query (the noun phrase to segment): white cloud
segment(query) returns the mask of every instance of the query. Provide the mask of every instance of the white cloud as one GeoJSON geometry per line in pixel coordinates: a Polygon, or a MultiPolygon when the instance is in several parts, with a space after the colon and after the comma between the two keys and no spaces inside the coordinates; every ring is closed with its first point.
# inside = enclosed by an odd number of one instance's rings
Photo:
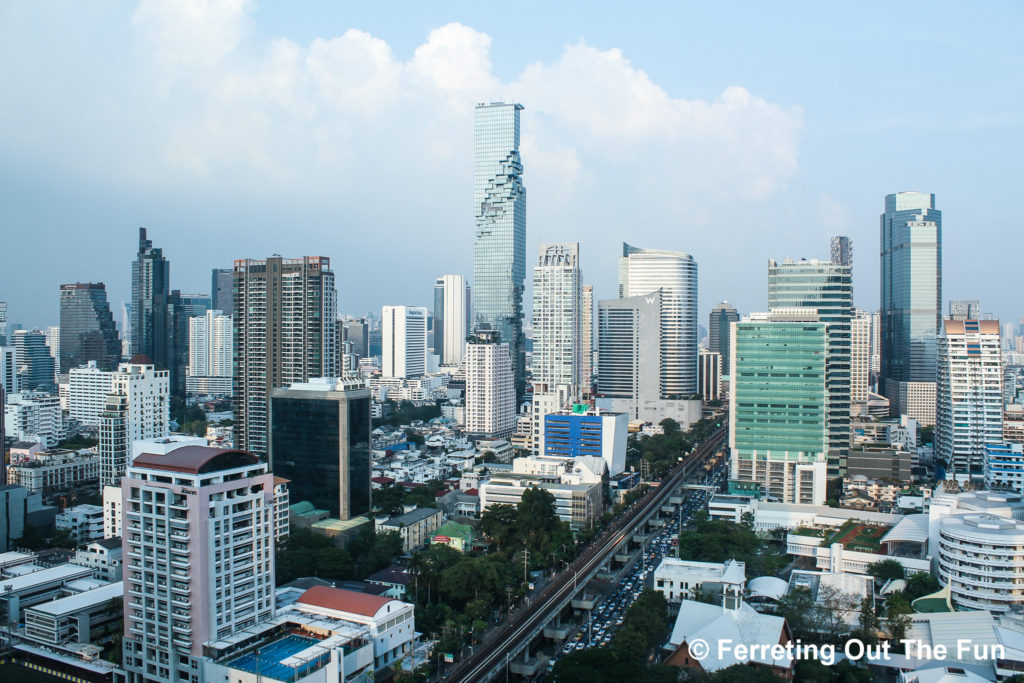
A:
{"type": "Polygon", "coordinates": [[[138,37],[162,66],[170,70],[183,67],[208,67],[215,64],[238,46],[248,26],[247,13],[254,9],[254,0],[141,0],[132,18],[138,37]]]}

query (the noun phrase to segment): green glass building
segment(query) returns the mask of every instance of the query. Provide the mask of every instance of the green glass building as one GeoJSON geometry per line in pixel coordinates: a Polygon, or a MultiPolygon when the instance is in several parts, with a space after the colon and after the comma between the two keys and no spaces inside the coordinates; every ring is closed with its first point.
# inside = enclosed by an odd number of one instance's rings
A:
{"type": "Polygon", "coordinates": [[[844,476],[851,438],[850,423],[851,401],[851,328],[853,313],[853,294],[851,266],[829,261],[811,260],[792,261],[788,259],[780,263],[770,260],[768,278],[769,309],[804,307],[816,310],[820,321],[828,324],[829,348],[827,383],[829,394],[828,420],[829,438],[829,478],[844,476]]]}
{"type": "Polygon", "coordinates": [[[731,344],[735,370],[730,407],[731,479],[758,483],[766,499],[791,503],[824,504],[827,478],[829,392],[827,385],[829,346],[828,325],[820,320],[813,308],[775,309],[769,314],[755,314],[733,325],[731,344]]]}

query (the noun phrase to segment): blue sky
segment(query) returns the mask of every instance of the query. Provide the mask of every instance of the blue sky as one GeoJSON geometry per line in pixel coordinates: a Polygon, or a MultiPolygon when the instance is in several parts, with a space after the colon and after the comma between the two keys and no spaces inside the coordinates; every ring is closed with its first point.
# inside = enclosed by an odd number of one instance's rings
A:
{"type": "Polygon", "coordinates": [[[436,275],[472,272],[472,105],[479,100],[517,99],[524,104],[522,152],[528,196],[528,264],[541,241],[579,240],[585,279],[602,299],[614,295],[619,243],[689,251],[700,264],[701,315],[725,298],[745,313],[766,306],[766,260],[787,257],[827,257],[830,234],[849,234],[854,238],[856,304],[874,310],[878,295],[878,218],[885,193],[908,189],[934,192],[944,215],[944,298],[980,298],[985,310],[1014,321],[1024,314],[1017,286],[1024,223],[1019,203],[1024,124],[1024,6],[1014,3],[874,3],[522,3],[160,2],[135,3],[7,2],[0,10],[0,205],[0,299],[9,301],[11,320],[29,325],[56,324],[59,282],[104,281],[114,304],[129,296],[130,264],[140,224],[172,260],[172,285],[185,291],[208,291],[210,270],[246,256],[321,254],[332,257],[343,311],[358,313],[397,303],[427,305],[436,275]]]}

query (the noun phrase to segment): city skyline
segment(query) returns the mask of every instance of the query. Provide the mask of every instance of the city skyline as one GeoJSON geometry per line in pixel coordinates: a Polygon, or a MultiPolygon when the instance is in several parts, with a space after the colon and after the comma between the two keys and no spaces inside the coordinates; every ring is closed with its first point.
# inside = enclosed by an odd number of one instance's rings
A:
{"type": "MultiPolygon", "coordinates": [[[[318,253],[342,259],[349,249],[372,250],[385,229],[407,241],[409,248],[387,255],[406,276],[363,287],[372,270],[358,262],[338,283],[341,312],[360,314],[396,300],[427,306],[437,271],[471,275],[470,200],[473,104],[498,99],[523,102],[523,182],[532,189],[527,254],[541,242],[580,241],[598,301],[613,295],[618,235],[654,248],[685,251],[702,263],[700,319],[723,298],[743,312],[766,308],[754,274],[769,254],[828,258],[826,237],[842,233],[860,245],[854,273],[856,306],[874,311],[877,298],[876,206],[884,194],[913,189],[936,194],[946,215],[947,233],[944,296],[980,299],[984,309],[1007,321],[1021,317],[1011,296],[994,281],[972,282],[971,271],[1013,266],[1010,253],[981,254],[969,247],[975,239],[993,241],[1016,219],[978,201],[978,196],[1010,191],[1020,99],[1003,97],[1006,78],[1019,72],[1019,53],[980,31],[1014,24],[989,21],[986,13],[1020,13],[1014,5],[986,9],[965,19],[941,7],[924,18],[941,54],[929,56],[936,73],[952,62],[981,79],[950,81],[942,109],[914,103],[897,119],[869,102],[891,101],[906,80],[890,73],[916,73],[919,87],[940,86],[909,47],[890,51],[884,68],[874,61],[853,69],[849,53],[885,45],[889,28],[870,29],[859,19],[819,9],[802,13],[802,49],[815,49],[814,26],[841,19],[851,27],[845,44],[816,54],[817,65],[787,63],[791,78],[777,76],[780,57],[765,48],[766,64],[738,64],[718,45],[695,68],[676,75],[668,65],[691,61],[710,38],[695,36],[670,50],[646,45],[630,22],[609,29],[597,11],[567,31],[548,28],[526,42],[513,33],[523,16],[503,25],[481,10],[461,12],[463,24],[439,10],[422,9],[395,28],[362,7],[332,21],[322,31],[301,18],[281,22],[279,7],[246,8],[203,17],[209,49],[190,55],[187,17],[154,34],[154,16],[174,10],[147,4],[110,11],[109,24],[129,35],[154,38],[126,79],[164,84],[138,90],[146,106],[190,103],[198,96],[182,79],[196,70],[201,85],[244,99],[278,65],[291,88],[290,69],[325,78],[351,67],[359,78],[338,92],[317,79],[312,90],[276,93],[292,104],[279,130],[295,144],[294,156],[274,146],[263,130],[244,125],[215,145],[209,131],[223,126],[234,105],[196,99],[200,112],[179,122],[156,121],[163,147],[136,124],[100,111],[94,90],[84,94],[83,122],[70,125],[56,113],[37,117],[41,96],[18,89],[62,75],[78,40],[99,38],[88,8],[74,8],[58,20],[45,8],[20,6],[5,10],[4,49],[35,53],[38,35],[69,38],[16,77],[12,92],[26,107],[5,114],[5,147],[3,204],[15,247],[0,255],[0,267],[23,287],[4,293],[12,322],[40,328],[56,322],[59,281],[105,282],[112,307],[130,298],[122,268],[131,234],[140,224],[152,229],[175,268],[175,288],[205,292],[211,268],[270,253],[318,253]],[[411,214],[372,199],[388,194],[400,147],[403,160],[428,180],[402,191],[411,214]],[[28,237],[64,244],[54,269],[38,269],[12,255],[28,247],[28,237]],[[302,111],[325,130],[327,157],[301,171],[310,140],[297,124],[302,111]],[[670,194],[656,191],[667,154],[691,159],[670,194]],[[909,164],[897,149],[927,142],[941,133],[945,154],[909,164]],[[113,152],[67,138],[88,122],[113,152]],[[369,167],[358,152],[397,133],[394,145],[369,167]],[[699,141],[685,134],[699,124],[699,111],[717,122],[699,141]],[[345,107],[337,97],[366,95],[365,111],[345,107]],[[816,73],[834,67],[836,85],[823,85],[816,73]],[[737,149],[726,142],[737,129],[750,130],[737,149]],[[755,170],[733,185],[726,181],[745,166],[755,170]],[[649,97],[643,102],[623,96],[634,86],[649,97]],[[402,109],[419,111],[420,125],[410,125],[402,109]],[[592,198],[618,191],[614,207],[592,198]],[[394,84],[370,98],[369,91],[390,77],[394,84]],[[60,144],[71,145],[63,157],[52,152],[60,144]],[[719,240],[722,230],[742,239],[719,240]],[[351,52],[368,60],[353,66],[351,52]]],[[[756,7],[738,19],[740,36],[768,11],[756,7]]],[[[698,27],[713,21],[717,10],[701,8],[687,20],[698,27]]],[[[93,73],[102,73],[105,53],[89,57],[93,73]]],[[[245,102],[260,112],[271,106],[262,100],[245,102]]]]}

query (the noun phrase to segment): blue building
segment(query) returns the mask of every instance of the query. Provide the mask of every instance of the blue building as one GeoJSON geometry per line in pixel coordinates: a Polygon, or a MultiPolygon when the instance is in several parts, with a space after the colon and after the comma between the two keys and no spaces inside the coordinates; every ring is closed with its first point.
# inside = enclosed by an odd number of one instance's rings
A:
{"type": "Polygon", "coordinates": [[[564,411],[546,414],[544,425],[544,455],[550,457],[572,458],[584,456],[590,456],[602,458],[607,462],[609,474],[613,476],[623,471],[625,467],[628,421],[626,413],[591,412],[568,412],[564,411]]]}

